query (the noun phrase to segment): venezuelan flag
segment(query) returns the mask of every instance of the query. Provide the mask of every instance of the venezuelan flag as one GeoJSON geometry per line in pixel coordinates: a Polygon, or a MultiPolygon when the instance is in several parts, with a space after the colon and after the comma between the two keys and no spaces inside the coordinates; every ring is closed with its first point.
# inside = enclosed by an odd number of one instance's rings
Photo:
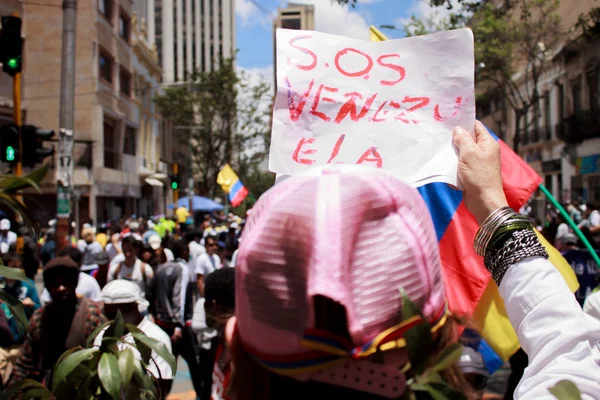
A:
{"type": "MultiPolygon", "coordinates": [[[[443,183],[433,183],[418,188],[429,208],[434,224],[439,242],[443,273],[447,290],[447,296],[450,309],[453,313],[472,317],[482,336],[501,359],[506,360],[520,348],[517,336],[507,316],[503,301],[496,285],[483,265],[483,259],[474,252],[473,241],[478,228],[476,221],[466,208],[462,200],[462,192],[452,188],[443,183]]],[[[502,174],[504,190],[509,204],[514,210],[519,210],[531,196],[543,179],[503,142],[499,141],[501,149],[502,174]]],[[[573,292],[579,287],[577,279],[569,264],[552,245],[547,242],[542,236],[538,235],[549,254],[551,262],[560,272],[573,292]]],[[[372,25],[370,31],[371,42],[386,41],[387,37],[372,25]]]]}
{"type": "Polygon", "coordinates": [[[246,187],[242,183],[237,175],[230,166],[229,164],[226,164],[220,171],[217,178],[217,182],[228,195],[229,200],[234,208],[240,205],[249,193],[246,187]]]}
{"type": "MultiPolygon", "coordinates": [[[[429,208],[434,224],[439,242],[442,267],[450,310],[456,314],[472,316],[474,322],[480,330],[482,336],[502,359],[506,360],[520,347],[517,336],[508,319],[498,288],[483,265],[482,257],[478,256],[473,249],[473,242],[478,226],[474,218],[469,212],[462,201],[462,192],[441,183],[433,183],[418,188],[429,208]]],[[[521,208],[530,197],[541,182],[541,177],[524,161],[503,142],[499,140],[501,151],[501,163],[504,190],[510,207],[517,210],[521,208]]],[[[551,262],[561,273],[571,289],[575,291],[578,286],[576,276],[567,261],[542,236],[538,235],[549,253],[551,262]]]]}

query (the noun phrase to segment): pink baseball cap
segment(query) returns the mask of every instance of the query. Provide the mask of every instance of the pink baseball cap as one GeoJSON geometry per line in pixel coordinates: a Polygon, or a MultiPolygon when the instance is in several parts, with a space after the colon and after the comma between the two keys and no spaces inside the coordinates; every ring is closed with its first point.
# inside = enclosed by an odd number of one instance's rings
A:
{"type": "Polygon", "coordinates": [[[436,233],[427,207],[417,190],[380,170],[359,166],[329,165],[299,176],[287,178],[264,194],[255,205],[247,222],[236,265],[236,312],[239,335],[244,348],[263,366],[277,373],[301,380],[314,380],[351,388],[391,398],[401,394],[406,386],[402,368],[407,361],[405,352],[388,352],[382,362],[373,362],[371,357],[361,357],[369,347],[377,349],[382,338],[403,322],[402,289],[430,321],[440,321],[440,315],[445,315],[445,293],[436,233]],[[338,303],[333,312],[345,317],[349,337],[341,338],[321,326],[323,319],[332,319],[332,310],[325,316],[321,315],[322,297],[338,303]]]}

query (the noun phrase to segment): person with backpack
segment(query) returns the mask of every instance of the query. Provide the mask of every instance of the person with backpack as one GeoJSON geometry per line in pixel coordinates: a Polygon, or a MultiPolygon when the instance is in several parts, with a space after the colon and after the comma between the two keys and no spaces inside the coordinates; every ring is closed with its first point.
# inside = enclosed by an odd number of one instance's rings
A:
{"type": "Polygon", "coordinates": [[[123,279],[131,281],[137,284],[145,294],[154,276],[154,271],[150,265],[141,261],[138,257],[138,245],[135,238],[132,236],[128,236],[123,239],[121,247],[124,255],[124,261],[114,264],[112,264],[108,272],[107,282],[117,279],[123,279]]]}

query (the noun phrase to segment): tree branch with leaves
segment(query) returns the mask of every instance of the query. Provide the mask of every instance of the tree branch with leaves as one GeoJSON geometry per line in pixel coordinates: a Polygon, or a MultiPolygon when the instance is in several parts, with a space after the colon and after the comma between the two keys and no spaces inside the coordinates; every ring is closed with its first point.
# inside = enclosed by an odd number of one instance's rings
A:
{"type": "Polygon", "coordinates": [[[222,59],[217,69],[205,72],[193,73],[188,83],[180,86],[167,89],[165,94],[154,99],[162,114],[176,125],[186,127],[178,132],[178,139],[190,143],[192,167],[194,178],[201,193],[214,198],[218,188],[216,181],[219,170],[226,164],[230,164],[243,181],[246,174],[266,160],[270,135],[269,110],[270,98],[270,86],[261,80],[257,82],[252,81],[246,72],[237,70],[233,59],[222,59]]]}

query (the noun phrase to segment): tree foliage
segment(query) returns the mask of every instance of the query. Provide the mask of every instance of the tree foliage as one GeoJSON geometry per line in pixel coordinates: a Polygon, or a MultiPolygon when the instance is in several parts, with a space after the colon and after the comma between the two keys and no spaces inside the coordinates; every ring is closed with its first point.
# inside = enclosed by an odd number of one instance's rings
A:
{"type": "MultiPolygon", "coordinates": [[[[539,82],[544,73],[554,66],[553,55],[566,38],[566,32],[562,30],[558,12],[559,0],[506,0],[499,6],[488,1],[472,1],[462,0],[458,8],[448,16],[431,20],[423,20],[413,17],[404,29],[410,32],[423,33],[468,25],[473,31],[475,39],[476,83],[479,92],[493,91],[501,93],[503,98],[515,112],[515,133],[513,147],[517,152],[520,142],[520,132],[528,129],[537,121],[540,114],[539,105],[540,101],[539,82]]],[[[452,10],[452,3],[444,0],[430,0],[431,6],[444,6],[452,10]]]]}
{"type": "Polygon", "coordinates": [[[157,97],[155,101],[164,116],[173,121],[176,126],[175,131],[181,141],[190,144],[193,174],[201,193],[213,197],[217,189],[216,180],[219,170],[228,162],[238,173],[243,180],[245,171],[249,171],[264,161],[267,156],[270,133],[269,113],[270,95],[270,86],[262,81],[255,82],[244,72],[237,72],[233,59],[222,59],[217,69],[211,71],[192,73],[188,83],[167,89],[164,95],[157,97]]]}

